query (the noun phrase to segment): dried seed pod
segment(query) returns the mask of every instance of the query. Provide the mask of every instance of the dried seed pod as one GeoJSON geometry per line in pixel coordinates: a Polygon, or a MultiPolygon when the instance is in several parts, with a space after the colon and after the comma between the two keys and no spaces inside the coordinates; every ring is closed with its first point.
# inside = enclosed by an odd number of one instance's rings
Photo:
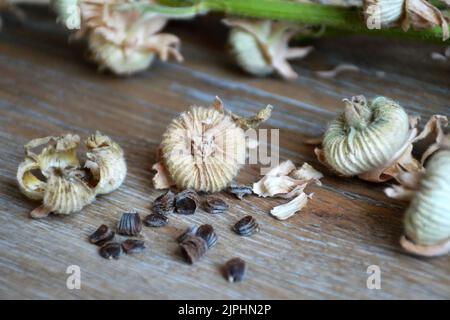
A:
{"type": "Polygon", "coordinates": [[[226,110],[221,101],[217,96],[211,107],[207,108],[194,106],[172,121],[163,136],[158,156],[159,162],[152,166],[157,172],[153,179],[154,186],[158,189],[164,189],[175,185],[180,189],[192,189],[196,191],[217,192],[227,187],[232,180],[236,177],[241,167],[245,162],[247,144],[243,129],[255,128],[270,117],[273,107],[268,105],[254,116],[247,118],[240,117],[226,110]]]}
{"type": "Polygon", "coordinates": [[[133,236],[139,235],[142,229],[142,223],[140,217],[138,213],[123,213],[123,214],[118,224],[118,228],[117,232],[122,235],[126,235],[133,236]]]}
{"type": "Polygon", "coordinates": [[[115,259],[119,259],[119,258],[122,253],[122,248],[120,244],[120,243],[115,242],[111,242],[104,245],[99,249],[99,253],[102,257],[106,259],[110,259],[114,258],[115,259]]]}
{"type": "Polygon", "coordinates": [[[207,242],[208,248],[210,248],[216,244],[218,238],[213,227],[212,226],[208,224],[204,224],[199,227],[196,231],[195,235],[202,238],[207,242]]]}
{"type": "Polygon", "coordinates": [[[127,172],[127,168],[122,148],[115,142],[98,131],[86,140],[86,146],[89,151],[86,155],[88,159],[85,164],[85,167],[89,168],[94,178],[97,182],[95,189],[95,194],[106,194],[118,189],[125,179],[127,172]]]}
{"type": "Polygon", "coordinates": [[[89,236],[89,239],[90,243],[100,246],[102,246],[106,243],[110,241],[114,238],[115,234],[109,227],[104,224],[102,224],[96,231],[89,236]]]}
{"type": "Polygon", "coordinates": [[[145,226],[152,227],[162,227],[167,225],[169,220],[167,216],[158,213],[154,213],[149,215],[148,215],[144,218],[143,223],[145,226]]]}
{"type": "Polygon", "coordinates": [[[226,202],[221,199],[217,197],[212,196],[208,196],[205,201],[205,210],[210,213],[213,214],[218,214],[226,212],[228,210],[229,206],[226,202]]]}
{"type": "Polygon", "coordinates": [[[243,70],[250,74],[258,76],[266,76],[276,71],[283,77],[287,79],[293,79],[298,76],[287,61],[288,59],[303,58],[312,51],[312,47],[307,47],[289,48],[288,43],[292,37],[303,30],[294,24],[282,22],[274,22],[270,20],[230,19],[225,19],[224,23],[231,28],[229,39],[230,46],[237,63],[243,70]]]}
{"type": "Polygon", "coordinates": [[[152,210],[156,213],[165,215],[169,214],[173,212],[175,208],[174,204],[175,200],[175,193],[170,190],[169,189],[166,193],[156,198],[153,204],[152,210]]]}
{"type": "Polygon", "coordinates": [[[206,241],[202,238],[197,236],[188,236],[180,245],[182,254],[186,261],[192,264],[199,260],[206,252],[208,249],[208,245],[206,241]]]}
{"type": "Polygon", "coordinates": [[[234,225],[233,230],[238,234],[242,236],[250,236],[255,233],[259,232],[259,225],[256,220],[252,216],[248,215],[249,216],[246,216],[240,220],[234,225]]]}
{"type": "Polygon", "coordinates": [[[189,237],[195,235],[198,228],[199,227],[195,224],[192,225],[184,231],[181,235],[177,237],[177,242],[180,243],[181,243],[189,237]]]}
{"type": "Polygon", "coordinates": [[[231,185],[228,190],[229,192],[233,194],[240,200],[242,200],[244,196],[253,194],[253,190],[251,186],[239,185],[231,185]]]}
{"type": "Polygon", "coordinates": [[[233,258],[226,262],[225,267],[225,273],[226,277],[229,282],[239,282],[243,280],[245,276],[246,272],[246,265],[245,261],[241,259],[236,257],[237,258],[233,258]]]}
{"type": "Polygon", "coordinates": [[[323,140],[323,150],[318,150],[319,155],[323,153],[323,161],[333,169],[342,175],[347,176],[362,175],[381,168],[389,167],[401,155],[408,143],[411,135],[410,124],[408,116],[402,107],[392,100],[382,97],[376,98],[369,105],[363,96],[353,97],[351,101],[345,100],[346,107],[344,113],[335,120],[330,123],[323,140]]]}
{"type": "Polygon", "coordinates": [[[127,254],[131,254],[140,253],[144,251],[146,247],[145,246],[145,242],[142,240],[131,239],[127,239],[121,244],[123,251],[127,254]]]}
{"type": "Polygon", "coordinates": [[[409,207],[406,212],[404,221],[405,235],[401,241],[402,246],[408,251],[419,255],[428,256],[435,256],[445,254],[450,252],[450,182],[447,175],[450,171],[450,150],[442,150],[433,155],[427,164],[425,172],[421,180],[419,189],[412,200],[409,207]]]}
{"type": "Polygon", "coordinates": [[[180,214],[188,214],[186,215],[194,214],[198,208],[199,202],[197,193],[193,190],[191,189],[187,189],[177,194],[175,198],[175,204],[176,212],[180,214]]]}

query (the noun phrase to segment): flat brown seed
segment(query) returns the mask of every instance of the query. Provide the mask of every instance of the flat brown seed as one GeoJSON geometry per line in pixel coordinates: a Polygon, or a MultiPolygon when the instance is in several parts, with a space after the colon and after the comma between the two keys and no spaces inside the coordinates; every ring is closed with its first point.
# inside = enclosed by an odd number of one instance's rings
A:
{"type": "Polygon", "coordinates": [[[244,196],[253,194],[253,190],[252,187],[244,185],[233,185],[228,188],[228,192],[235,195],[239,200],[242,200],[244,196]]]}
{"type": "Polygon", "coordinates": [[[218,214],[226,212],[228,210],[229,206],[226,202],[221,199],[217,197],[211,196],[210,196],[206,198],[205,203],[205,210],[210,213],[213,214],[218,214]]]}
{"type": "Polygon", "coordinates": [[[138,213],[124,213],[121,218],[118,224],[118,228],[117,232],[122,235],[134,236],[139,235],[142,229],[142,223],[140,217],[138,213]]]}
{"type": "Polygon", "coordinates": [[[152,213],[154,214],[147,215],[143,220],[143,224],[148,227],[162,227],[167,225],[169,220],[168,217],[162,214],[156,213],[152,213]]]}
{"type": "Polygon", "coordinates": [[[170,190],[164,194],[155,199],[154,204],[153,202],[152,210],[156,213],[166,215],[174,212],[175,207],[174,205],[175,199],[175,193],[170,190]]]}
{"type": "Polygon", "coordinates": [[[199,260],[206,252],[208,248],[208,244],[203,238],[196,236],[188,236],[180,245],[182,254],[185,259],[188,263],[192,264],[199,260]]]}
{"type": "Polygon", "coordinates": [[[184,231],[181,235],[177,237],[177,241],[178,243],[182,243],[185,240],[190,236],[195,235],[196,232],[198,228],[199,227],[195,224],[192,225],[184,231]]]}
{"type": "Polygon", "coordinates": [[[185,190],[177,194],[175,198],[175,204],[176,212],[180,214],[185,214],[187,215],[194,214],[198,207],[198,203],[199,203],[197,194],[194,190],[188,189],[185,190]]]}
{"type": "Polygon", "coordinates": [[[259,231],[259,226],[255,219],[251,216],[249,215],[247,216],[246,216],[240,220],[234,225],[233,230],[238,234],[244,236],[250,236],[255,233],[259,231]]]}
{"type": "Polygon", "coordinates": [[[118,260],[122,252],[122,248],[120,244],[116,242],[109,242],[111,243],[107,243],[100,248],[99,253],[102,257],[106,259],[111,259],[113,258],[118,260]]]}
{"type": "Polygon", "coordinates": [[[115,234],[109,227],[104,224],[102,224],[96,231],[89,236],[89,239],[90,243],[100,246],[101,246],[110,241],[114,238],[115,234]]]}
{"type": "Polygon", "coordinates": [[[208,224],[204,224],[199,227],[196,232],[195,235],[202,238],[207,242],[208,248],[210,248],[216,244],[218,238],[212,226],[208,224]]]}
{"type": "Polygon", "coordinates": [[[144,241],[140,240],[132,239],[126,239],[122,244],[122,248],[125,253],[128,254],[140,253],[144,251],[146,247],[144,241]]]}
{"type": "Polygon", "coordinates": [[[243,280],[245,276],[246,270],[246,265],[245,261],[241,259],[236,257],[229,260],[225,265],[225,275],[228,281],[231,282],[238,282],[243,280]]]}

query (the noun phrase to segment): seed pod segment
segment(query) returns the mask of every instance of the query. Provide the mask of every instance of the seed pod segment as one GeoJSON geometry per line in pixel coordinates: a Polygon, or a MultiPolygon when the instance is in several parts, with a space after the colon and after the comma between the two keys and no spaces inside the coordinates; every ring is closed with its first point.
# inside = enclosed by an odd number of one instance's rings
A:
{"type": "Polygon", "coordinates": [[[89,236],[89,241],[93,244],[100,246],[101,246],[110,241],[114,238],[115,234],[109,227],[104,224],[102,224],[96,231],[89,236]]]}
{"type": "Polygon", "coordinates": [[[142,223],[140,217],[138,213],[123,213],[123,214],[118,224],[117,231],[118,233],[122,235],[135,236],[139,235],[142,229],[142,223]]]}
{"type": "Polygon", "coordinates": [[[104,245],[99,249],[99,253],[103,258],[108,259],[119,259],[121,254],[122,254],[122,248],[120,244],[121,243],[113,242],[109,242],[104,245]]]}
{"type": "Polygon", "coordinates": [[[255,233],[259,232],[259,225],[256,220],[252,216],[248,215],[249,216],[246,216],[240,220],[234,225],[233,229],[238,235],[245,236],[250,236],[254,234],[255,233]]]}
{"type": "Polygon", "coordinates": [[[202,238],[207,242],[208,246],[208,248],[210,248],[216,244],[218,238],[216,233],[213,227],[212,226],[208,224],[204,224],[199,227],[196,231],[195,235],[202,238]]]}
{"type": "Polygon", "coordinates": [[[162,214],[156,213],[152,213],[154,214],[147,215],[143,220],[143,224],[148,227],[163,227],[167,225],[169,220],[168,217],[162,214]]]}
{"type": "Polygon", "coordinates": [[[229,282],[239,282],[243,280],[245,276],[246,272],[246,265],[245,261],[241,259],[236,257],[237,258],[233,258],[226,262],[225,267],[225,273],[226,277],[229,282]]]}
{"type": "Polygon", "coordinates": [[[199,202],[198,195],[195,191],[191,189],[187,189],[177,194],[175,198],[175,204],[176,212],[180,214],[190,215],[195,213],[199,205],[199,202]]]}
{"type": "Polygon", "coordinates": [[[188,236],[180,245],[182,254],[188,263],[192,264],[199,260],[206,252],[208,249],[208,245],[206,241],[202,238],[197,236],[188,236]]]}
{"type": "Polygon", "coordinates": [[[121,244],[123,251],[127,254],[131,254],[140,253],[144,251],[146,247],[145,246],[145,242],[142,240],[131,239],[127,239],[121,244]]]}
{"type": "Polygon", "coordinates": [[[208,213],[215,214],[220,214],[225,212],[229,209],[229,205],[224,201],[221,199],[217,197],[211,196],[207,196],[205,202],[205,209],[208,213]]]}

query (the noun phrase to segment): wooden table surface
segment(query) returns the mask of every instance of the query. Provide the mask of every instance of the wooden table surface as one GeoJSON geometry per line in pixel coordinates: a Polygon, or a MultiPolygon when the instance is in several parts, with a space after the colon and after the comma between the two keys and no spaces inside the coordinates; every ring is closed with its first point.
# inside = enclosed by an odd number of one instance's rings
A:
{"type": "MultiPolygon", "coordinates": [[[[55,25],[53,16],[45,9],[31,8],[27,22],[21,25],[12,18],[5,19],[4,28],[0,33],[0,212],[0,298],[65,299],[119,298],[130,299],[216,299],[220,298],[257,299],[342,299],[450,298],[450,256],[424,260],[407,254],[397,244],[402,232],[402,215],[406,205],[388,198],[381,192],[385,186],[368,183],[355,179],[337,179],[315,160],[312,147],[301,143],[304,138],[321,134],[330,120],[343,109],[342,98],[364,93],[369,99],[381,94],[396,99],[410,112],[426,118],[435,113],[450,115],[450,65],[430,59],[430,53],[444,51],[443,44],[420,43],[360,37],[314,40],[316,50],[307,59],[293,63],[300,77],[291,83],[275,78],[257,79],[242,74],[233,64],[224,47],[225,30],[215,18],[203,18],[195,22],[172,23],[168,30],[181,36],[185,63],[157,63],[149,70],[134,77],[120,78],[96,72],[95,66],[84,61],[85,48],[83,43],[68,43],[66,31],[55,25]],[[171,215],[169,226],[159,229],[143,228],[148,250],[141,255],[123,256],[119,261],[108,261],[97,255],[97,247],[88,243],[87,236],[103,223],[114,227],[123,212],[136,210],[143,216],[149,213],[152,201],[163,192],[152,189],[152,167],[161,135],[171,119],[192,104],[208,105],[217,94],[229,108],[244,115],[270,103],[275,107],[272,119],[263,127],[280,129],[280,156],[299,165],[306,161],[325,173],[322,187],[309,187],[315,196],[304,210],[287,221],[277,221],[268,214],[270,208],[284,200],[248,197],[240,201],[225,193],[218,194],[232,206],[226,215],[211,215],[201,210],[192,216],[171,215]],[[23,144],[34,138],[71,132],[84,137],[98,129],[120,143],[126,153],[129,172],[124,185],[117,191],[101,197],[78,214],[65,217],[52,216],[42,220],[31,220],[27,214],[38,205],[21,194],[16,183],[16,170],[23,157],[23,144]],[[219,234],[218,244],[198,263],[189,266],[180,256],[175,238],[191,223],[211,223],[219,234]],[[222,275],[221,266],[234,255],[248,261],[248,277],[243,283],[229,284],[222,275]],[[238,237],[229,228],[240,217],[251,213],[260,222],[261,232],[250,238],[238,237]],[[319,78],[314,71],[332,68],[341,63],[351,63],[360,67],[362,72],[342,74],[333,79],[319,78]],[[66,267],[77,264],[81,269],[81,290],[69,290],[66,286],[66,267]],[[370,290],[366,288],[367,267],[376,264],[381,268],[381,290],[370,290]]],[[[250,166],[241,171],[238,182],[249,183],[260,179],[258,166],[250,166]]]]}

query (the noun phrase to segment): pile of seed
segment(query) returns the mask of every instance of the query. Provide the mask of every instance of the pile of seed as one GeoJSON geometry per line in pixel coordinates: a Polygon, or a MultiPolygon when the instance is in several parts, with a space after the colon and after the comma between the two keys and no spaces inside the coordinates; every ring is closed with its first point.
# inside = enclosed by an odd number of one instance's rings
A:
{"type": "MultiPolygon", "coordinates": [[[[152,206],[152,213],[148,215],[141,221],[139,213],[124,213],[117,226],[117,233],[126,236],[137,237],[141,232],[143,226],[159,228],[169,225],[169,215],[173,213],[188,215],[194,214],[200,206],[207,212],[211,214],[223,214],[229,209],[229,205],[223,200],[215,196],[205,195],[203,201],[198,193],[191,189],[187,189],[178,193],[171,190],[156,198],[152,206]]],[[[177,238],[182,256],[188,263],[193,264],[202,258],[218,241],[218,237],[213,227],[209,224],[198,225],[192,225],[177,238]]],[[[123,251],[128,254],[142,252],[145,248],[144,241],[136,239],[127,239],[121,243],[113,241],[116,234],[105,225],[101,225],[89,238],[90,242],[101,247],[99,252],[102,257],[109,259],[118,259],[123,251]]],[[[244,277],[246,270],[246,262],[239,258],[233,258],[224,265],[224,274],[226,279],[231,282],[241,281],[244,277]]],[[[250,236],[259,231],[259,226],[255,218],[249,215],[236,222],[232,227],[233,231],[242,236],[250,236]]],[[[235,185],[230,187],[228,191],[239,199],[252,193],[251,187],[235,185]]]]}
{"type": "MultiPolygon", "coordinates": [[[[103,258],[110,259],[119,259],[122,253],[131,254],[143,252],[145,248],[145,243],[143,240],[135,239],[127,239],[121,243],[114,240],[116,233],[104,224],[102,224],[96,231],[89,236],[90,243],[100,246],[99,253],[103,258]]],[[[117,226],[117,233],[121,235],[134,237],[139,236],[142,229],[142,223],[138,213],[124,213],[121,218],[117,226]]]]}

